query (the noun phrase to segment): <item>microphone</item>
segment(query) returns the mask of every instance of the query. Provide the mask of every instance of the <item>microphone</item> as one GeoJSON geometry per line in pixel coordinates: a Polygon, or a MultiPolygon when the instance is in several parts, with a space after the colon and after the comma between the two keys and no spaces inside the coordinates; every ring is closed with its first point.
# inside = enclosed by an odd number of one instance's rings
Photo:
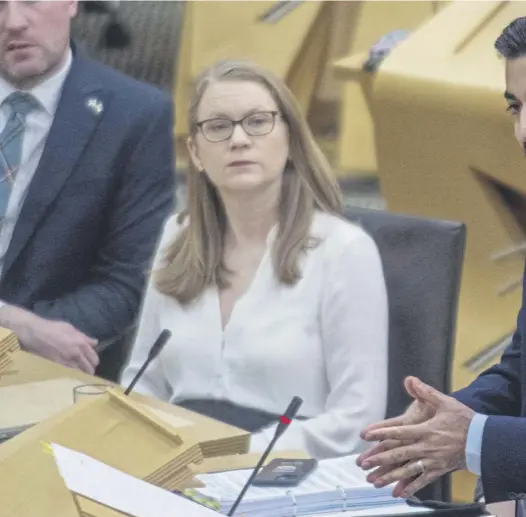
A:
{"type": "Polygon", "coordinates": [[[249,478],[243,487],[238,497],[231,508],[227,516],[232,517],[248,489],[270,453],[279,437],[284,433],[296,415],[303,401],[300,397],[295,396],[292,400],[285,412],[280,418],[274,436],[264,452],[249,478]]]}
{"type": "Polygon", "coordinates": [[[165,345],[172,335],[170,331],[165,328],[160,334],[152,346],[144,363],[139,370],[126,390],[125,389],[124,395],[129,395],[135,385],[142,376],[144,372],[153,359],[157,357],[165,345]]]}

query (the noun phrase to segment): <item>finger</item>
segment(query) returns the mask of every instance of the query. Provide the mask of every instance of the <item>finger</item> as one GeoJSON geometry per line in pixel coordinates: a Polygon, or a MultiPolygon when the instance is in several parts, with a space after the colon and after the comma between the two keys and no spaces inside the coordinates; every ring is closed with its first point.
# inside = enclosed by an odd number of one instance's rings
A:
{"type": "Polygon", "coordinates": [[[413,495],[418,491],[437,479],[442,475],[441,471],[433,470],[429,470],[422,474],[411,479],[406,479],[399,481],[393,490],[392,497],[401,497],[405,499],[413,495]]]}
{"type": "Polygon", "coordinates": [[[95,350],[88,344],[82,347],[82,352],[87,361],[91,364],[93,368],[97,367],[99,363],[99,357],[95,350]]]}
{"type": "Polygon", "coordinates": [[[359,456],[356,461],[358,466],[362,466],[363,462],[370,457],[375,455],[404,445],[404,442],[396,440],[386,440],[377,444],[366,451],[359,456]]]}
{"type": "Polygon", "coordinates": [[[413,399],[417,399],[418,401],[418,392],[415,390],[414,385],[415,381],[416,381],[420,380],[418,378],[411,376],[409,376],[404,379],[404,385],[407,392],[413,399]]]}
{"type": "Polygon", "coordinates": [[[387,474],[391,471],[401,467],[401,464],[394,464],[396,465],[391,465],[379,467],[375,469],[367,475],[366,479],[368,483],[374,484],[376,480],[387,474]]]}
{"type": "Polygon", "coordinates": [[[92,375],[95,373],[95,366],[82,354],[75,358],[75,362],[76,368],[92,375]]]}
{"type": "Polygon", "coordinates": [[[446,396],[434,388],[424,383],[416,378],[409,378],[407,382],[410,382],[411,388],[416,395],[416,397],[419,401],[430,404],[436,408],[446,400],[447,400],[447,396],[446,396]]]}
{"type": "Polygon", "coordinates": [[[405,463],[411,460],[421,458],[424,454],[423,448],[421,443],[418,443],[399,447],[378,454],[370,457],[363,462],[362,463],[362,468],[367,469],[378,467],[405,463]]]}
{"type": "Polygon", "coordinates": [[[405,420],[404,419],[404,415],[400,415],[400,416],[389,419],[372,424],[363,429],[360,434],[361,438],[365,439],[366,434],[376,429],[385,428],[404,425],[405,420]]]}
{"type": "Polygon", "coordinates": [[[81,354],[70,360],[68,366],[78,369],[93,376],[95,370],[94,366],[81,354]]]}
{"type": "Polygon", "coordinates": [[[374,485],[376,488],[380,488],[401,480],[410,478],[414,478],[421,474],[421,470],[420,466],[416,461],[412,461],[401,466],[397,468],[391,470],[387,473],[379,477],[375,480],[374,485]]]}
{"type": "Polygon", "coordinates": [[[366,441],[375,441],[396,440],[400,441],[413,442],[422,440],[428,431],[428,427],[424,424],[413,424],[404,426],[383,428],[374,430],[366,434],[366,441]]]}
{"type": "Polygon", "coordinates": [[[86,342],[90,344],[90,346],[94,346],[98,343],[98,339],[95,338],[86,334],[77,328],[72,325],[67,324],[73,341],[86,342]]]}

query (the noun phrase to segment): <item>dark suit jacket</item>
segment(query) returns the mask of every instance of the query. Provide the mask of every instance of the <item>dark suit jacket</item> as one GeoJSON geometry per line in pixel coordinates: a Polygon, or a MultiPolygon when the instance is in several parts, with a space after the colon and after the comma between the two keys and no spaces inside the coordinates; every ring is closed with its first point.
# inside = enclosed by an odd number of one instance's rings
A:
{"type": "Polygon", "coordinates": [[[512,344],[505,351],[499,364],[482,373],[477,379],[466,388],[453,394],[454,397],[477,412],[491,416],[487,419],[483,435],[481,462],[481,476],[485,500],[489,503],[517,498],[517,494],[526,494],[526,303],[526,288],[523,293],[523,305],[518,317],[517,330],[514,335],[512,344]]]}
{"type": "Polygon", "coordinates": [[[134,322],[140,306],[146,275],[164,221],[173,210],[175,183],[173,147],[173,110],[170,98],[160,91],[86,58],[75,51],[71,70],[65,82],[56,114],[38,167],[29,189],[6,255],[0,285],[0,299],[24,307],[44,317],[69,322],[82,331],[98,339],[112,338],[119,335],[134,322]]]}

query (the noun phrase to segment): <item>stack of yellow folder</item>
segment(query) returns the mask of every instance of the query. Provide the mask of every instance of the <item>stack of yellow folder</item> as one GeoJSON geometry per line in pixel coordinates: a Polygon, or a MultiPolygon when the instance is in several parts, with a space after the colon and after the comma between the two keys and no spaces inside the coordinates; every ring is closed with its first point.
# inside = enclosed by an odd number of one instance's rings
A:
{"type": "MultiPolygon", "coordinates": [[[[65,510],[70,493],[60,489],[59,483],[53,483],[52,478],[58,475],[51,456],[47,453],[46,444],[55,443],[86,454],[93,458],[134,477],[146,480],[162,488],[170,490],[186,488],[193,478],[193,473],[189,466],[200,462],[204,459],[198,442],[179,436],[178,430],[171,427],[141,405],[123,394],[116,388],[91,399],[84,399],[39,423],[4,443],[0,448],[0,485],[7,483],[12,489],[2,493],[2,508],[16,509],[16,513],[5,513],[19,517],[64,517],[73,515],[65,510]]],[[[90,510],[81,513],[98,516],[90,510]]]]}
{"type": "Polygon", "coordinates": [[[16,351],[20,349],[20,345],[16,336],[13,332],[9,330],[4,328],[0,328],[0,373],[8,369],[12,362],[11,354],[16,351]]]}

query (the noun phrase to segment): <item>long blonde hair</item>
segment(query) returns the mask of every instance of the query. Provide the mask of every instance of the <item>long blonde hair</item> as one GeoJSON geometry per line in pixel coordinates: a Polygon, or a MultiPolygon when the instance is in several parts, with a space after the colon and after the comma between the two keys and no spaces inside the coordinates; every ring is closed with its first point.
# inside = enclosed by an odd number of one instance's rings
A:
{"type": "MultiPolygon", "coordinates": [[[[188,114],[188,125],[192,138],[197,134],[197,111],[205,91],[212,82],[224,80],[247,81],[261,84],[271,93],[289,130],[290,157],[283,178],[279,208],[279,225],[273,249],[273,264],[278,279],[284,284],[292,285],[301,278],[298,262],[300,254],[306,250],[310,243],[309,232],[315,209],[339,215],[342,211],[342,197],[338,183],[326,159],[317,145],[294,97],[283,81],[268,71],[250,62],[227,60],[216,64],[203,72],[196,80],[188,114]]],[[[184,228],[167,248],[162,267],[154,274],[158,290],[174,297],[184,306],[200,296],[208,286],[215,285],[222,289],[229,285],[228,278],[229,272],[223,263],[224,239],[227,222],[224,206],[216,189],[205,173],[198,171],[191,163],[188,175],[188,208],[178,215],[178,223],[188,222],[184,228]]]]}

